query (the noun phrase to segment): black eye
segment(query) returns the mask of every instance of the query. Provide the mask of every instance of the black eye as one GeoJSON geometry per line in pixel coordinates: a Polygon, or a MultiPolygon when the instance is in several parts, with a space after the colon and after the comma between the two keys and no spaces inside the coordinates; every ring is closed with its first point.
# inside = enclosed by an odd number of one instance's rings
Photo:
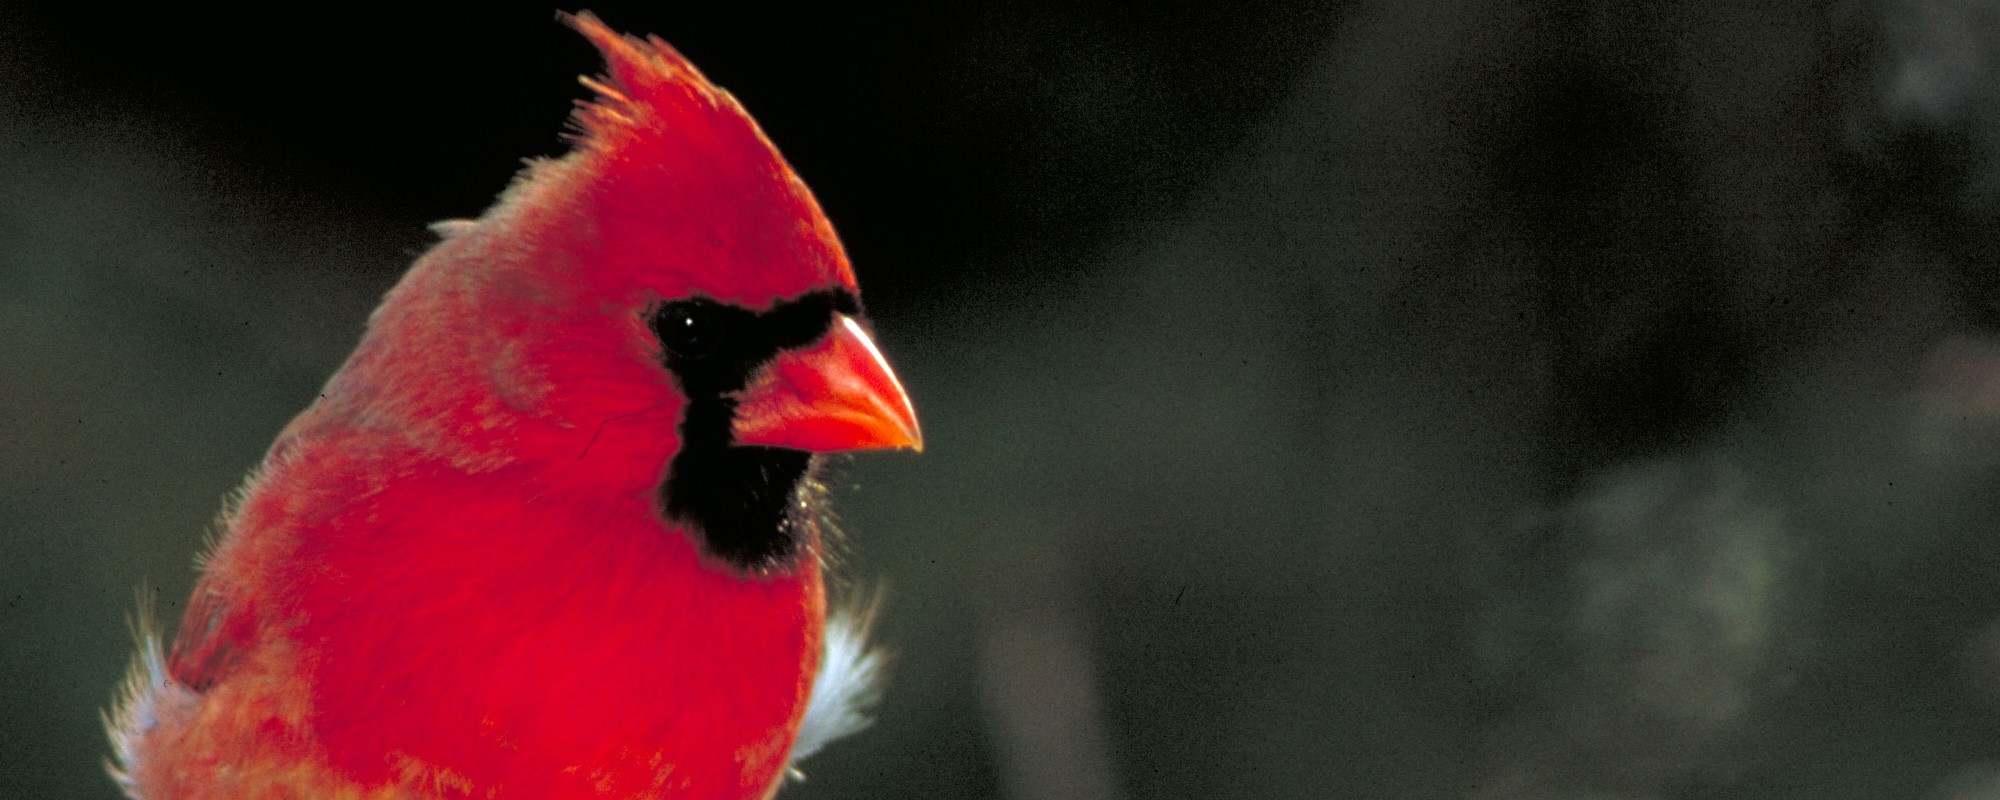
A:
{"type": "Polygon", "coordinates": [[[671,354],[681,359],[700,359],[713,353],[722,345],[729,327],[726,310],[709,301],[690,300],[671,303],[659,309],[652,317],[651,325],[656,336],[671,354]]]}

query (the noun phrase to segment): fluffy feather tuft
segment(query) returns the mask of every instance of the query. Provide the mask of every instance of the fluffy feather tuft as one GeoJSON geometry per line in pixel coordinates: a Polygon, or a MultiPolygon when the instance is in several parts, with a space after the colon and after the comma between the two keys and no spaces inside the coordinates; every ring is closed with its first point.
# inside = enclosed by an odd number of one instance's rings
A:
{"type": "Polygon", "coordinates": [[[833,741],[864,729],[873,721],[868,715],[880,697],[880,683],[885,666],[883,652],[871,647],[868,642],[880,602],[879,595],[859,607],[842,609],[830,616],[826,629],[821,663],[813,682],[809,702],[789,759],[793,777],[801,777],[796,765],[833,741]]]}
{"type": "Polygon", "coordinates": [[[106,769],[128,798],[146,800],[135,777],[141,768],[142,739],[165,717],[187,713],[197,701],[197,696],[171,679],[168,674],[161,638],[157,633],[150,594],[142,589],[140,608],[129,621],[138,649],[110,709],[102,715],[102,723],[115,751],[106,762],[106,769]]]}

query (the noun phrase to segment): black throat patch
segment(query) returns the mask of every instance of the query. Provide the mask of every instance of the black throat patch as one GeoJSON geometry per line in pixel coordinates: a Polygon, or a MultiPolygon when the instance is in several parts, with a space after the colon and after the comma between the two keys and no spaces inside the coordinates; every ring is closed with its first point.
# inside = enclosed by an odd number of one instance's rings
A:
{"type": "Polygon", "coordinates": [[[662,360],[688,398],[680,428],[681,446],[659,491],[665,515],[688,527],[709,556],[749,572],[789,566],[799,555],[820,511],[820,492],[813,475],[818,460],[813,453],[783,448],[737,445],[732,434],[737,401],[728,395],[742,390],[751,376],[782,351],[811,345],[829,333],[836,314],[858,315],[858,299],[843,289],[811,292],[758,312],[699,296],[666,303],[648,312],[648,323],[662,344],[662,360]]]}

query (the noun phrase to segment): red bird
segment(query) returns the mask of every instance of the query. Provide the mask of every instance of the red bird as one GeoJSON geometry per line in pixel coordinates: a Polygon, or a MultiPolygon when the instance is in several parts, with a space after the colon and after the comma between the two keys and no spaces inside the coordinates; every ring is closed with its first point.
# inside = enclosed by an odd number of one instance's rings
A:
{"type": "Polygon", "coordinates": [[[312,406],[286,428],[226,512],[169,657],[150,636],[111,720],[116,777],[130,797],[146,800],[257,798],[759,798],[774,792],[789,761],[852,727],[874,663],[849,630],[827,627],[816,453],[867,448],[921,448],[910,400],[866,332],[848,259],[816,201],[741,107],[661,40],[621,37],[587,14],[564,18],[602,51],[609,72],[574,116],[576,146],[566,157],[532,164],[479,220],[439,225],[443,238],[387,295],[355,352],[312,406]]]}

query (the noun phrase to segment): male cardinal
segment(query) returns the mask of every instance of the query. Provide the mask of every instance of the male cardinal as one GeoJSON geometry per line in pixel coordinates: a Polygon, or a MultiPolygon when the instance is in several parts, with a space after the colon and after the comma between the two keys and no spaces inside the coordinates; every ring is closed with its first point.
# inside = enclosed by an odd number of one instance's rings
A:
{"type": "Polygon", "coordinates": [[[151,800],[255,798],[767,798],[792,758],[851,727],[874,661],[846,629],[827,627],[816,454],[866,448],[921,448],[911,402],[866,331],[848,258],[812,196],[741,107],[662,41],[619,36],[588,13],[565,19],[601,50],[609,69],[573,117],[575,149],[563,158],[532,164],[479,220],[441,224],[442,238],[386,296],[353,356],[279,438],[225,515],[169,657],[149,639],[110,718],[115,776],[130,797],[151,800]]]}

